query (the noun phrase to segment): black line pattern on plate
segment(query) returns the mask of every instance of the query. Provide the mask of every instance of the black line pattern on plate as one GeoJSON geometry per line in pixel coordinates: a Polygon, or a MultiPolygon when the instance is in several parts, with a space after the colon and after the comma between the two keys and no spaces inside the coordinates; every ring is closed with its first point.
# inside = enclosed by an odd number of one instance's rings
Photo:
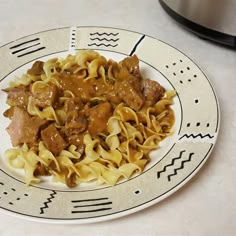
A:
{"type": "Polygon", "coordinates": [[[181,158],[183,154],[186,150],[182,150],[179,155],[179,156],[172,159],[170,164],[168,164],[165,166],[164,167],[162,170],[157,172],[157,178],[160,178],[161,174],[162,173],[166,172],[167,168],[173,166],[176,160],[181,159],[181,158]]]}
{"type": "Polygon", "coordinates": [[[25,53],[17,56],[18,57],[22,57],[36,52],[42,50],[46,48],[47,47],[41,47],[36,49],[25,53]]]}
{"type": "Polygon", "coordinates": [[[36,44],[31,45],[24,48],[22,48],[12,52],[12,54],[16,54],[17,53],[25,50],[36,46],[40,45],[40,43],[36,43],[36,44]]]}
{"type": "Polygon", "coordinates": [[[131,51],[129,55],[132,56],[135,52],[138,46],[142,41],[145,37],[145,35],[142,35],[142,36],[135,45],[131,51]]]}
{"type": "Polygon", "coordinates": [[[101,38],[95,37],[97,38],[90,38],[90,40],[95,41],[96,40],[100,41],[104,41],[111,42],[109,41],[115,42],[119,40],[119,38],[113,39],[114,38],[109,39],[105,38],[101,38]]]}
{"type": "Polygon", "coordinates": [[[120,38],[118,37],[119,33],[108,33],[104,32],[102,33],[96,32],[94,33],[90,33],[90,36],[94,36],[96,37],[92,37],[88,38],[93,42],[91,43],[89,43],[88,46],[92,46],[101,47],[101,46],[108,47],[114,47],[118,46],[118,43],[114,44],[112,43],[118,42],[120,38]],[[99,42],[96,42],[97,41],[99,42]]]}
{"type": "Polygon", "coordinates": [[[94,46],[99,47],[103,46],[108,47],[113,47],[113,48],[119,45],[117,44],[113,45],[111,44],[99,43],[101,44],[94,43],[90,43],[92,44],[88,44],[88,46],[94,46]]]}
{"type": "Polygon", "coordinates": [[[29,40],[15,45],[10,47],[11,53],[13,55],[17,55],[17,57],[22,57],[35,52],[45,49],[46,47],[43,46],[39,47],[37,47],[41,44],[40,39],[41,38],[34,38],[36,39],[29,40]],[[27,50],[31,48],[34,50],[29,51],[27,50]],[[36,49],[33,49],[34,48],[36,49]],[[23,52],[25,53],[22,53],[23,52]]]}
{"type": "Polygon", "coordinates": [[[211,139],[214,138],[214,134],[212,137],[210,134],[206,134],[204,135],[200,133],[195,135],[193,134],[185,134],[180,137],[179,140],[183,139],[185,137],[189,139],[190,138],[197,139],[195,138],[201,137],[199,138],[203,139],[207,137],[211,139]]]}
{"type": "Polygon", "coordinates": [[[52,202],[52,199],[54,199],[56,194],[57,194],[57,192],[53,190],[52,189],[52,193],[51,193],[49,198],[46,199],[48,200],[43,203],[44,206],[40,208],[40,214],[44,214],[45,213],[44,210],[50,207],[47,205],[52,202]]]}
{"type": "Polygon", "coordinates": [[[40,39],[38,38],[34,38],[36,39],[29,40],[21,43],[13,46],[11,47],[10,48],[10,49],[14,49],[23,45],[26,44],[37,41],[40,39]]]}
{"type": "Polygon", "coordinates": [[[70,201],[74,204],[73,208],[76,209],[71,211],[72,214],[79,213],[88,213],[105,211],[110,210],[112,209],[111,204],[112,206],[112,201],[111,201],[107,198],[98,198],[96,199],[91,199],[75,200],[70,201]]]}
{"type": "Polygon", "coordinates": [[[109,36],[113,35],[111,36],[116,36],[120,33],[108,33],[104,32],[102,33],[96,32],[94,33],[90,33],[90,36],[98,35],[99,36],[103,36],[104,35],[109,36]]]}
{"type": "Polygon", "coordinates": [[[178,174],[178,171],[184,169],[185,163],[190,162],[191,162],[192,157],[194,154],[195,153],[190,153],[188,159],[181,161],[181,166],[179,168],[175,168],[174,171],[175,172],[167,176],[169,182],[170,180],[171,182],[171,177],[172,177],[178,174]]]}

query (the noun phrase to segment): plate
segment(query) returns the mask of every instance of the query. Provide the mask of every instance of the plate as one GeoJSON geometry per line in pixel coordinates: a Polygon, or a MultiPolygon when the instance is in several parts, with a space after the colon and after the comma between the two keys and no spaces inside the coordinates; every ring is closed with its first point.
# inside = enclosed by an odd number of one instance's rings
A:
{"type": "Polygon", "coordinates": [[[44,60],[54,57],[63,57],[70,53],[74,54],[77,50],[86,49],[96,50],[105,57],[120,60],[127,56],[136,54],[140,60],[141,73],[146,77],[159,81],[166,89],[176,89],[177,95],[174,99],[173,107],[176,117],[173,135],[162,142],[158,150],[151,153],[151,161],[141,175],[135,176],[129,180],[121,182],[112,187],[86,184],[70,189],[60,184],[54,184],[47,180],[39,184],[27,187],[24,183],[23,173],[13,170],[7,165],[3,156],[4,151],[11,146],[10,139],[5,130],[10,121],[2,115],[6,107],[6,94],[0,91],[0,134],[1,138],[0,155],[0,208],[5,212],[28,219],[46,222],[62,223],[84,223],[109,220],[136,212],[152,205],[164,199],[177,190],[193,177],[209,157],[217,138],[220,123],[219,106],[216,94],[210,82],[200,68],[189,58],[180,51],[164,42],[140,33],[115,28],[97,27],[73,27],[67,28],[54,29],[30,35],[4,45],[0,49],[1,68],[0,73],[0,88],[2,89],[8,86],[9,82],[26,71],[36,59],[44,60]]]}

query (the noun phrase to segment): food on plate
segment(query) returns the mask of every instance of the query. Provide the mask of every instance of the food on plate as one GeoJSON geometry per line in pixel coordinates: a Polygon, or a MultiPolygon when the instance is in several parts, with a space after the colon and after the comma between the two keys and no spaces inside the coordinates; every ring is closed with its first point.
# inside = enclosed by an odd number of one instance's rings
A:
{"type": "Polygon", "coordinates": [[[16,80],[11,82],[9,87],[3,90],[7,95],[7,103],[10,107],[4,112],[4,116],[10,119],[10,124],[6,129],[10,137],[13,148],[6,150],[5,155],[9,164],[15,168],[24,169],[26,184],[35,184],[41,181],[41,176],[52,176],[52,181],[65,183],[69,187],[74,187],[84,182],[95,181],[99,184],[115,185],[119,180],[131,178],[135,173],[140,174],[150,160],[150,151],[157,149],[160,141],[170,135],[174,122],[174,112],[171,107],[176,91],[168,91],[156,81],[142,77],[139,66],[139,60],[136,55],[124,58],[120,63],[107,58],[92,50],[80,50],[74,55],[69,55],[65,58],[55,58],[45,61],[36,61],[26,73],[16,80]]]}

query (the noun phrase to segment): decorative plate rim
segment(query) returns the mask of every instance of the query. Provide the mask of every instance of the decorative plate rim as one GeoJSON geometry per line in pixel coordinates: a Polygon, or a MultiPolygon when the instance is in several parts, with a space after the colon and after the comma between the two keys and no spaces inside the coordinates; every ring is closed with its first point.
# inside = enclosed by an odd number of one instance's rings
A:
{"type": "MultiPolygon", "coordinates": [[[[157,43],[159,48],[169,49],[186,59],[198,72],[203,81],[206,80],[208,85],[210,86],[209,91],[211,91],[214,97],[212,108],[216,113],[211,122],[215,124],[215,132],[210,132],[205,135],[201,132],[197,133],[191,132],[193,133],[182,132],[181,141],[185,148],[185,142],[192,145],[195,152],[195,144],[203,145],[206,150],[207,150],[205,155],[194,167],[190,172],[187,172],[178,183],[161,194],[144,202],[138,203],[134,206],[123,210],[108,213],[105,215],[95,215],[84,217],[69,218],[67,214],[67,218],[53,218],[50,214],[46,217],[42,216],[19,212],[15,212],[13,207],[6,208],[1,202],[1,193],[0,196],[0,211],[7,214],[30,220],[51,223],[89,223],[109,220],[117,218],[137,212],[153,205],[163,200],[178,190],[195,176],[195,175],[201,168],[208,159],[216,143],[220,127],[220,107],[216,92],[210,80],[199,66],[189,57],[184,53],[175,47],[157,38],[131,30],[112,27],[96,26],[77,26],[75,27],[64,27],[45,30],[22,37],[7,43],[0,46],[0,51],[4,49],[9,49],[8,46],[16,43],[36,35],[43,36],[45,34],[66,30],[65,31],[70,34],[72,30],[76,30],[76,33],[84,31],[86,35],[91,29],[112,31],[117,31],[121,37],[125,37],[129,36],[133,41],[135,43],[133,49],[138,50],[141,54],[140,60],[148,64],[151,63],[142,58],[143,54],[142,47],[148,47],[147,43],[142,39],[153,40],[157,43]],[[208,144],[210,145],[209,149],[206,148],[203,144],[208,144]],[[210,140],[212,135],[214,139],[210,140]],[[144,38],[140,38],[141,35],[144,38]],[[206,137],[207,141],[204,140],[206,137]]],[[[39,191],[51,191],[51,194],[47,195],[40,209],[43,215],[45,210],[55,197],[56,192],[74,193],[81,194],[82,191],[74,191],[70,192],[56,189],[49,189],[38,186],[39,191]]],[[[185,151],[180,151],[180,156],[172,158],[170,163],[167,162],[162,170],[158,169],[156,170],[157,176],[167,171],[168,168],[180,159],[185,151]]],[[[98,48],[104,46],[104,43],[92,45],[91,49],[103,51],[108,51],[114,53],[122,53],[113,49],[109,50],[102,48],[98,48]]],[[[182,169],[186,163],[191,161],[191,157],[189,154],[188,158],[180,162],[182,169]]],[[[168,70],[164,71],[164,69],[160,70],[155,67],[167,80],[168,70]]],[[[3,77],[0,74],[0,83],[17,68],[15,69],[3,77]]],[[[49,54],[43,55],[39,54],[37,57],[32,59],[31,61],[44,57],[49,54]]],[[[75,50],[84,49],[77,40],[77,46],[75,50]]],[[[29,63],[29,58],[28,61],[20,65],[19,68],[28,63],[29,63]]],[[[175,172],[181,169],[177,168],[171,169],[175,172]]],[[[3,185],[1,185],[1,175],[0,178],[0,190],[3,185]]],[[[0,169],[0,173],[4,173],[4,170],[0,169]]],[[[93,191],[95,190],[85,190],[85,192],[93,191]]],[[[62,51],[56,51],[55,55],[62,51]]],[[[44,39],[44,44],[46,44],[46,39],[44,39]]],[[[69,53],[69,49],[64,51],[69,53]]],[[[190,154],[194,155],[193,150],[190,154]]],[[[111,203],[115,203],[113,199],[111,203]]],[[[121,38],[117,41],[122,41],[121,38]]],[[[175,175],[171,173],[170,176],[175,175]]],[[[99,191],[101,189],[94,189],[99,191]]]]}

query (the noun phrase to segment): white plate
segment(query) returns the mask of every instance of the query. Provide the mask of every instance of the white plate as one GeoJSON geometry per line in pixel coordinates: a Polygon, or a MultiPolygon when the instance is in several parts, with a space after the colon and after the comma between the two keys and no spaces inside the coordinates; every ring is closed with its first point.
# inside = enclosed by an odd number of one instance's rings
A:
{"type": "Polygon", "coordinates": [[[2,89],[8,86],[9,82],[26,71],[36,59],[44,60],[54,57],[63,57],[80,49],[90,49],[97,50],[106,57],[118,60],[130,55],[137,54],[140,60],[141,71],[145,76],[158,81],[168,89],[175,89],[177,93],[173,107],[176,117],[174,129],[175,133],[164,141],[159,149],[151,154],[152,160],[143,173],[127,181],[122,182],[113,187],[102,186],[97,187],[93,184],[85,184],[76,188],[69,189],[60,184],[54,184],[47,180],[40,184],[28,187],[24,183],[23,173],[11,169],[6,163],[3,154],[6,149],[11,147],[10,139],[5,130],[10,121],[1,114],[8,107],[5,103],[6,95],[0,90],[0,134],[1,138],[0,155],[0,208],[5,212],[29,219],[47,222],[84,223],[108,220],[139,211],[158,202],[173,193],[186,183],[196,173],[209,157],[215,143],[219,129],[219,105],[214,91],[211,84],[205,75],[195,63],[180,51],[161,41],[143,34],[114,28],[88,27],[74,27],[49,30],[25,37],[0,47],[0,59],[1,63],[0,78],[0,88],[2,89]]]}

